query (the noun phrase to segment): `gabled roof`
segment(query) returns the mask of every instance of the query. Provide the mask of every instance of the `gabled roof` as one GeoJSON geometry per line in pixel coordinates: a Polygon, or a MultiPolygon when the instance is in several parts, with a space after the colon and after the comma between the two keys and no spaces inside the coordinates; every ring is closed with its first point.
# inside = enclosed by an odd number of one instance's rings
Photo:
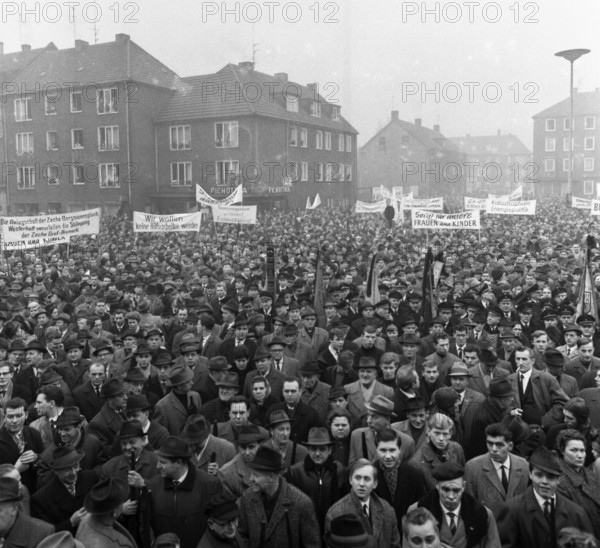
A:
{"type": "MultiPolygon", "coordinates": [[[[294,123],[317,126],[352,133],[358,133],[341,115],[339,120],[334,120],[324,113],[319,117],[311,117],[309,109],[315,97],[315,90],[289,81],[285,89],[288,94],[301,94],[297,112],[290,112],[286,108],[282,92],[284,87],[277,77],[234,64],[228,64],[216,73],[183,78],[180,86],[159,115],[156,122],[172,122],[221,117],[252,116],[262,116],[286,120],[294,123]]],[[[329,104],[319,95],[320,102],[324,105],[329,104]]]]}
{"type": "MultiPolygon", "coordinates": [[[[600,113],[600,88],[594,91],[586,92],[578,92],[574,93],[573,110],[574,116],[595,115],[600,113]]],[[[568,117],[570,114],[570,97],[567,98],[544,110],[534,115],[532,118],[568,117]]]]}
{"type": "Polygon", "coordinates": [[[128,35],[121,35],[113,42],[104,43],[60,50],[46,50],[20,71],[17,78],[24,89],[35,89],[34,85],[42,86],[46,83],[66,83],[83,86],[123,81],[130,81],[174,90],[180,78],[170,69],[129,39],[128,35]]]}
{"type": "Polygon", "coordinates": [[[0,78],[3,82],[7,82],[13,79],[16,74],[22,70],[42,53],[47,50],[53,51],[57,49],[54,43],[50,42],[47,47],[13,52],[0,55],[0,78]]]}
{"type": "Polygon", "coordinates": [[[470,136],[449,138],[461,151],[467,154],[479,155],[490,154],[519,155],[527,155],[532,153],[521,141],[517,136],[509,134],[506,135],[482,136],[470,136]]]}

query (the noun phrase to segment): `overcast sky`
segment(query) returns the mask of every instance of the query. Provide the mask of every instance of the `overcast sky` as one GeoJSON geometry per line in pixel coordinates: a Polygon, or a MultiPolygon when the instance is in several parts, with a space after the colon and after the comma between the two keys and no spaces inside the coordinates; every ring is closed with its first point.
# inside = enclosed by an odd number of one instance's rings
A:
{"type": "Polygon", "coordinates": [[[228,64],[252,59],[253,39],[257,43],[256,68],[264,73],[287,72],[290,79],[304,84],[317,81],[323,94],[339,101],[344,115],[360,133],[359,142],[364,144],[389,118],[392,107],[408,122],[420,117],[427,128],[439,123],[445,136],[491,135],[499,131],[516,134],[530,148],[532,144],[532,115],[569,95],[569,63],[553,55],[559,50],[584,47],[593,51],[575,63],[575,84],[583,92],[600,87],[600,2],[596,0],[521,2],[517,1],[405,2],[389,0],[299,1],[217,2],[144,0],[137,2],[99,0],[97,4],[80,0],[75,10],[75,25],[71,24],[68,2],[14,2],[3,0],[0,36],[7,52],[17,50],[23,42],[39,48],[52,40],[59,48],[72,47],[74,37],[101,42],[114,40],[114,34],[122,32],[181,76],[214,72],[228,64]],[[32,11],[26,13],[21,9],[24,4],[32,11]]]}

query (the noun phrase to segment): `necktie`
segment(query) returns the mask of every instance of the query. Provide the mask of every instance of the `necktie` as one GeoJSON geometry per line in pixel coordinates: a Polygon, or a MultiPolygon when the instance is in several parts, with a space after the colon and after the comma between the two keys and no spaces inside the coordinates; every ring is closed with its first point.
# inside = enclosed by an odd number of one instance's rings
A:
{"type": "Polygon", "coordinates": [[[282,370],[281,362],[282,361],[278,360],[276,362],[276,368],[278,372],[281,372],[282,370]]]}
{"type": "Polygon", "coordinates": [[[552,500],[550,499],[546,499],[544,503],[544,513],[546,518],[549,522],[551,521],[552,511],[552,500]]]}
{"type": "Polygon", "coordinates": [[[456,516],[453,512],[449,512],[448,515],[450,519],[450,531],[453,536],[456,532],[457,527],[455,518],[456,516]]]}
{"type": "Polygon", "coordinates": [[[371,522],[371,520],[368,506],[365,502],[362,506],[362,508],[363,512],[369,521],[370,524],[371,522]]]}
{"type": "Polygon", "coordinates": [[[568,358],[571,352],[571,350],[568,346],[567,349],[567,356],[568,358]]]}
{"type": "Polygon", "coordinates": [[[76,496],[76,486],[71,484],[66,486],[71,496],[74,497],[76,496]]]}
{"type": "Polygon", "coordinates": [[[100,390],[100,388],[99,387],[95,387],[95,392],[97,396],[97,397],[101,397],[100,390]]]}
{"type": "Polygon", "coordinates": [[[459,349],[458,350],[458,355],[461,360],[463,359],[463,349],[461,348],[459,349]]]}
{"type": "Polygon", "coordinates": [[[523,374],[520,374],[519,376],[520,380],[520,384],[522,393],[525,394],[525,388],[526,390],[525,383],[525,379],[523,374]]]}
{"type": "Polygon", "coordinates": [[[180,481],[176,480],[175,480],[171,483],[173,483],[173,486],[175,490],[177,490],[181,483],[180,481]]]}
{"type": "Polygon", "coordinates": [[[506,471],[506,467],[503,463],[503,465],[501,465],[501,479],[503,487],[506,493],[508,490],[508,477],[506,471]]]}

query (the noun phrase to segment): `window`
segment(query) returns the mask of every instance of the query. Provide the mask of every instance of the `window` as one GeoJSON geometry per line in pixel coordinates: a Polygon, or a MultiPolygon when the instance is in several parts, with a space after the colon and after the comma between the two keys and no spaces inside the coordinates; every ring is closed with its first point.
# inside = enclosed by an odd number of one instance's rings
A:
{"type": "Polygon", "coordinates": [[[594,181],[588,180],[584,180],[583,183],[583,191],[585,195],[589,195],[594,194],[594,181]]]}
{"type": "Polygon", "coordinates": [[[331,145],[332,147],[331,133],[329,132],[325,132],[325,150],[331,151],[331,145]]]}
{"type": "Polygon", "coordinates": [[[85,184],[85,176],[84,165],[80,164],[76,164],[72,166],[72,184],[77,185],[85,184]]]}
{"type": "Polygon", "coordinates": [[[295,147],[297,146],[298,138],[298,132],[297,127],[293,126],[292,126],[288,129],[290,129],[289,136],[289,145],[295,147]]]}
{"type": "Polygon", "coordinates": [[[178,187],[192,187],[192,162],[172,162],[171,165],[171,186],[178,187]]]}
{"type": "Polygon", "coordinates": [[[595,129],[595,117],[593,116],[586,116],[585,119],[584,124],[585,122],[585,129],[595,129]]]}
{"type": "Polygon", "coordinates": [[[82,91],[71,91],[70,96],[70,109],[71,113],[75,113],[82,112],[82,105],[83,101],[82,98],[82,91]]]}
{"type": "Polygon", "coordinates": [[[317,130],[315,136],[316,134],[315,148],[321,150],[323,147],[323,134],[321,130],[317,130]]]}
{"type": "Polygon", "coordinates": [[[215,144],[216,148],[233,148],[238,147],[238,121],[232,122],[223,122],[215,124],[215,144]]]}
{"type": "Polygon", "coordinates": [[[232,186],[238,183],[239,177],[239,161],[221,161],[216,163],[217,185],[226,186],[232,186]]]}
{"type": "Polygon", "coordinates": [[[554,152],[556,147],[555,139],[553,138],[547,138],[545,141],[545,151],[548,152],[554,152]]]}
{"type": "Polygon", "coordinates": [[[590,151],[595,150],[595,138],[593,137],[586,137],[584,140],[584,150],[588,150],[590,151]]]}
{"type": "Polygon", "coordinates": [[[113,88],[104,88],[97,91],[97,113],[99,114],[118,113],[118,98],[117,87],[113,88]]]}
{"type": "Polygon", "coordinates": [[[333,105],[331,113],[331,118],[334,120],[339,120],[340,118],[340,111],[339,107],[333,105]]]}
{"type": "Polygon", "coordinates": [[[16,152],[17,156],[21,156],[24,154],[33,154],[34,150],[33,133],[17,133],[16,136],[16,152]]]}
{"type": "Polygon", "coordinates": [[[546,131],[555,131],[556,127],[556,123],[555,119],[546,119],[546,125],[545,123],[546,129],[546,131]]]}
{"type": "Polygon", "coordinates": [[[177,126],[170,126],[170,150],[187,150],[191,149],[191,127],[188,125],[181,125],[177,126]]]}
{"type": "Polygon", "coordinates": [[[290,112],[294,112],[297,113],[298,111],[298,106],[299,102],[297,97],[295,96],[291,96],[286,94],[285,98],[286,106],[286,110],[290,112]]]}
{"type": "Polygon", "coordinates": [[[16,122],[28,121],[32,120],[32,97],[25,97],[25,98],[14,99],[14,113],[16,122]]]}
{"type": "Polygon", "coordinates": [[[46,136],[47,150],[49,151],[53,151],[58,150],[58,132],[56,131],[47,131],[46,136]]]}
{"type": "Polygon", "coordinates": [[[17,183],[18,189],[22,190],[27,189],[35,189],[35,167],[29,167],[25,166],[18,168],[17,177],[17,183]]]}
{"type": "Polygon", "coordinates": [[[569,143],[570,139],[571,138],[564,138],[563,141],[563,151],[569,151],[570,149],[569,143]]]}
{"type": "Polygon", "coordinates": [[[83,129],[72,129],[71,131],[72,145],[72,149],[83,149],[84,147],[83,136],[83,129]]]}
{"type": "Polygon", "coordinates": [[[386,151],[386,138],[384,137],[379,137],[378,142],[378,147],[379,151],[386,151]]]}
{"type": "Polygon", "coordinates": [[[290,183],[299,181],[299,173],[300,171],[298,162],[291,162],[284,167],[284,183],[286,180],[290,183]]]}
{"type": "Polygon", "coordinates": [[[570,129],[570,118],[564,118],[563,123],[563,128],[565,131],[569,131],[570,129]]]}
{"type": "Polygon", "coordinates": [[[338,179],[341,183],[342,182],[345,180],[345,165],[340,163],[338,167],[338,179]]]}
{"type": "Polygon", "coordinates": [[[56,91],[52,91],[54,92],[49,92],[45,95],[44,99],[45,109],[45,115],[57,115],[57,107],[58,95],[56,91]]]}
{"type": "Polygon", "coordinates": [[[323,180],[323,164],[318,162],[315,166],[316,170],[315,177],[316,182],[322,182],[323,180]]]}
{"type": "Polygon", "coordinates": [[[352,139],[351,135],[347,135],[345,136],[346,142],[346,150],[347,152],[351,152],[352,150],[352,139]]]}
{"type": "Polygon", "coordinates": [[[568,172],[569,170],[569,160],[570,159],[566,158],[564,159],[563,160],[563,171],[568,172]]]}
{"type": "Polygon", "coordinates": [[[100,188],[120,188],[119,175],[119,164],[115,163],[109,163],[105,164],[99,164],[99,176],[100,188]]]}
{"type": "Polygon", "coordinates": [[[311,104],[311,108],[310,115],[316,117],[321,117],[321,103],[317,102],[318,101],[313,101],[311,104]]]}
{"type": "Polygon", "coordinates": [[[338,134],[338,151],[340,152],[344,152],[345,144],[345,139],[343,134],[338,134]]]}
{"type": "Polygon", "coordinates": [[[545,159],[544,162],[545,172],[554,172],[555,170],[555,160],[551,158],[549,159],[545,159]]]}
{"type": "Polygon", "coordinates": [[[307,182],[308,180],[308,163],[306,162],[302,162],[301,165],[301,181],[303,182],[307,182]]]}
{"type": "Polygon", "coordinates": [[[352,175],[353,167],[351,164],[347,164],[349,165],[346,165],[346,176],[345,180],[348,181],[352,181],[352,175]]]}
{"type": "Polygon", "coordinates": [[[46,168],[46,174],[48,181],[48,185],[57,185],[61,182],[59,180],[60,170],[60,166],[57,164],[49,164],[46,168]]]}
{"type": "Polygon", "coordinates": [[[336,173],[335,167],[333,163],[327,163],[326,166],[325,177],[325,181],[327,182],[331,182],[333,181],[334,173],[336,173]]]}
{"type": "Polygon", "coordinates": [[[308,145],[307,140],[307,129],[305,128],[300,128],[299,135],[299,141],[300,147],[305,148],[307,148],[308,145]]]}
{"type": "Polygon", "coordinates": [[[596,160],[592,157],[586,157],[588,158],[584,158],[584,171],[588,172],[590,171],[594,171],[595,161],[596,160]]]}
{"type": "Polygon", "coordinates": [[[107,126],[105,127],[98,127],[98,143],[99,151],[114,151],[119,150],[119,126],[107,126]]]}

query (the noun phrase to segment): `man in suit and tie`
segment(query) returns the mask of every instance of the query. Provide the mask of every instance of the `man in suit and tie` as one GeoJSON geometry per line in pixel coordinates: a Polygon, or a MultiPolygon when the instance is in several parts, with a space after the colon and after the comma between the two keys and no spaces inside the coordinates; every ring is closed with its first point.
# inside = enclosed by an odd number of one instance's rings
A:
{"type": "Polygon", "coordinates": [[[157,357],[155,363],[156,375],[151,375],[147,382],[147,391],[156,395],[160,398],[162,398],[168,394],[171,389],[167,382],[172,363],[172,359],[169,353],[163,352],[157,357]]]}
{"type": "Polygon", "coordinates": [[[513,435],[510,429],[498,423],[494,423],[487,426],[485,430],[487,453],[473,458],[466,463],[465,470],[466,489],[470,494],[491,510],[496,518],[500,509],[505,502],[514,498],[525,492],[528,486],[529,476],[529,465],[525,459],[516,455],[512,454],[513,444],[513,435]]]}
{"type": "Polygon", "coordinates": [[[577,342],[582,333],[581,328],[576,324],[568,324],[564,326],[563,333],[565,344],[555,348],[569,360],[577,356],[579,352],[578,349],[577,342]]]}
{"type": "Polygon", "coordinates": [[[345,330],[340,328],[335,328],[330,330],[329,331],[329,344],[326,349],[320,352],[318,356],[318,362],[323,372],[328,367],[337,365],[339,362],[339,357],[344,345],[345,335],[345,330]]]}
{"type": "Polygon", "coordinates": [[[468,387],[485,395],[489,395],[489,382],[493,379],[508,377],[511,372],[501,366],[500,360],[495,352],[489,349],[482,349],[477,345],[468,345],[465,351],[464,362],[467,366],[470,374],[468,387]]]}
{"type": "Polygon", "coordinates": [[[269,382],[271,389],[271,395],[279,401],[283,398],[283,382],[286,378],[284,374],[277,371],[272,367],[271,354],[265,347],[261,346],[256,350],[254,358],[256,369],[247,374],[244,382],[243,395],[248,398],[252,398],[252,380],[258,375],[266,377],[269,382]]]}
{"type": "Polygon", "coordinates": [[[239,309],[238,305],[233,300],[229,300],[221,305],[222,312],[223,322],[219,336],[222,341],[224,341],[230,338],[234,337],[234,327],[235,319],[238,313],[239,309]]]}
{"type": "Polygon", "coordinates": [[[252,362],[257,345],[257,344],[248,337],[248,323],[246,319],[240,316],[234,321],[234,336],[225,339],[222,343],[220,349],[220,355],[225,357],[228,363],[230,364],[234,362],[233,350],[237,347],[243,345],[248,349],[249,359],[252,362]]]}
{"type": "Polygon", "coordinates": [[[472,407],[476,408],[485,400],[485,396],[481,393],[468,387],[468,382],[471,375],[466,365],[461,362],[455,362],[452,366],[448,375],[451,386],[459,397],[458,403],[459,407],[463,431],[470,431],[472,424],[473,413],[469,411],[472,407]]]}
{"type": "Polygon", "coordinates": [[[455,326],[454,331],[454,335],[453,339],[450,344],[449,353],[455,355],[462,361],[464,358],[464,352],[468,343],[468,336],[470,328],[466,323],[462,323],[455,326]]]}
{"type": "Polygon", "coordinates": [[[561,494],[557,492],[559,477],[562,473],[558,455],[543,446],[539,446],[529,458],[530,468],[529,476],[532,483],[521,498],[502,506],[498,514],[498,528],[501,542],[503,547],[547,548],[557,546],[557,536],[564,527],[575,527],[585,532],[593,533],[592,525],[584,509],[561,494]]]}
{"type": "Polygon", "coordinates": [[[499,359],[509,363],[511,367],[511,372],[516,371],[515,352],[517,345],[517,340],[514,331],[510,328],[504,328],[500,330],[499,339],[500,337],[501,347],[498,351],[498,355],[499,359]]]}
{"type": "Polygon", "coordinates": [[[91,421],[101,409],[104,404],[104,400],[101,394],[101,388],[106,378],[104,366],[98,363],[92,363],[88,369],[88,380],[83,384],[75,388],[73,392],[73,397],[82,414],[84,415],[87,421],[91,421]]]}
{"type": "Polygon", "coordinates": [[[271,352],[272,358],[272,367],[277,371],[284,374],[287,377],[299,377],[298,371],[301,365],[299,361],[294,358],[286,356],[284,352],[286,345],[285,341],[279,337],[275,337],[266,345],[271,352]]]}
{"type": "Polygon", "coordinates": [[[593,341],[581,338],[577,341],[578,355],[570,359],[564,371],[577,380],[579,388],[582,389],[595,385],[593,381],[596,372],[600,367],[600,359],[594,356],[595,349],[593,341]]]}

